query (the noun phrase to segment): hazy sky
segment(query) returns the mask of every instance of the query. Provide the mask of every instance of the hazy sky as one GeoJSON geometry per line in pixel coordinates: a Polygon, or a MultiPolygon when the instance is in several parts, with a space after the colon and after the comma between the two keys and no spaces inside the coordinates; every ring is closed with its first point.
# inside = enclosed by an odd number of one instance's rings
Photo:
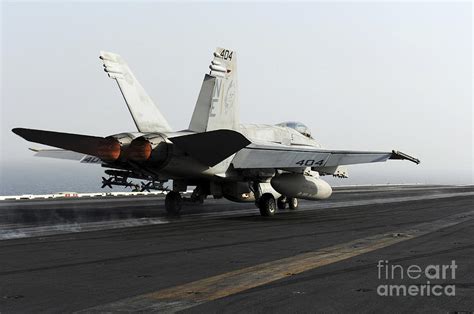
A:
{"type": "MultiPolygon", "coordinates": [[[[88,165],[34,158],[27,148],[40,146],[25,141],[10,132],[13,127],[35,128],[96,135],[108,135],[124,131],[134,131],[135,127],[114,81],[108,79],[98,58],[100,49],[117,52],[125,58],[137,77],[175,129],[185,129],[188,125],[204,74],[208,69],[214,47],[221,46],[236,50],[238,55],[241,119],[243,123],[276,123],[287,120],[299,120],[311,127],[314,136],[327,148],[379,150],[398,149],[422,159],[421,165],[397,161],[348,168],[352,179],[344,182],[396,182],[473,183],[472,40],[472,3],[356,3],[239,3],[99,3],[16,3],[2,2],[2,53],[1,144],[2,184],[11,179],[13,168],[36,168],[31,180],[39,180],[43,175],[56,176],[55,169],[65,169],[78,176],[88,165]]],[[[96,166],[97,176],[103,171],[96,166]]]]}

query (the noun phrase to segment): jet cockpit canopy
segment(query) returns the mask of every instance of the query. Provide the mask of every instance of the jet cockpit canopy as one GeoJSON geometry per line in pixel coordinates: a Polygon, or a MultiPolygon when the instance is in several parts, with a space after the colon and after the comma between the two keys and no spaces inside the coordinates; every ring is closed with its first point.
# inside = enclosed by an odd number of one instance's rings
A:
{"type": "Polygon", "coordinates": [[[300,122],[289,121],[287,122],[283,122],[275,125],[277,125],[278,126],[291,128],[297,131],[303,135],[307,137],[311,138],[311,132],[309,128],[307,126],[300,122]]]}

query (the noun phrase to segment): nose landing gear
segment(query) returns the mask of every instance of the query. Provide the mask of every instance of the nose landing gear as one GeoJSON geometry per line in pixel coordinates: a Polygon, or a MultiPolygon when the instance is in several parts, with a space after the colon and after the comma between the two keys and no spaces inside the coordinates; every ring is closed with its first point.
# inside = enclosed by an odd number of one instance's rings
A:
{"type": "Polygon", "coordinates": [[[278,198],[277,202],[277,206],[279,210],[282,210],[286,208],[287,204],[287,198],[283,196],[282,196],[278,198]]]}
{"type": "Polygon", "coordinates": [[[257,203],[258,206],[260,211],[261,215],[266,217],[274,215],[276,211],[277,207],[275,199],[273,195],[269,193],[264,193],[260,198],[257,203]]]}
{"type": "Polygon", "coordinates": [[[270,193],[264,193],[256,203],[260,211],[261,215],[267,217],[272,216],[276,213],[276,209],[283,210],[288,206],[290,210],[296,210],[298,207],[298,198],[293,198],[282,196],[275,200],[274,196],[270,193]]]}
{"type": "Polygon", "coordinates": [[[288,198],[289,209],[292,210],[294,210],[298,209],[298,199],[296,198],[288,198]]]}

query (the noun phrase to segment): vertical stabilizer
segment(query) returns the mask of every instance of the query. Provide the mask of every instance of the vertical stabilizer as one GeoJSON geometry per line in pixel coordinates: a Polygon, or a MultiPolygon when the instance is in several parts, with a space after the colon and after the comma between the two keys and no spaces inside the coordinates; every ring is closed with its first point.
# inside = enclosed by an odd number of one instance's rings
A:
{"type": "Polygon", "coordinates": [[[117,54],[109,52],[101,51],[100,58],[109,77],[116,80],[134,121],[139,132],[168,132],[172,131],[168,123],[136,78],[124,60],[117,54]]]}
{"type": "Polygon", "coordinates": [[[214,57],[209,67],[211,72],[205,75],[199,95],[189,127],[190,130],[197,132],[202,132],[220,129],[230,129],[237,130],[239,125],[239,113],[238,90],[237,78],[236,53],[230,50],[222,48],[217,48],[213,55],[214,57]]]}

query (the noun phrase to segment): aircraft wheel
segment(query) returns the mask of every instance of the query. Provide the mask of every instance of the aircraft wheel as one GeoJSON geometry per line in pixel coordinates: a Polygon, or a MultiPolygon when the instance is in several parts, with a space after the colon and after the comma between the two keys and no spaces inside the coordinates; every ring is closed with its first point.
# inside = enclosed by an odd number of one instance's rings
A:
{"type": "Polygon", "coordinates": [[[275,213],[277,208],[275,199],[272,194],[267,193],[263,195],[262,195],[258,202],[261,215],[264,216],[273,216],[275,213]]]}
{"type": "Polygon", "coordinates": [[[199,204],[203,204],[205,200],[207,197],[207,195],[202,194],[198,196],[197,201],[199,204]]]}
{"type": "Polygon", "coordinates": [[[288,201],[289,205],[289,209],[292,210],[296,210],[298,207],[298,199],[296,198],[289,198],[288,201]]]}
{"type": "Polygon", "coordinates": [[[182,198],[179,192],[171,191],[167,193],[165,200],[165,205],[166,211],[170,214],[176,215],[180,212],[182,205],[182,198]]]}
{"type": "Polygon", "coordinates": [[[282,210],[286,208],[287,202],[287,201],[286,197],[282,196],[277,200],[277,205],[278,209],[282,210]]]}

